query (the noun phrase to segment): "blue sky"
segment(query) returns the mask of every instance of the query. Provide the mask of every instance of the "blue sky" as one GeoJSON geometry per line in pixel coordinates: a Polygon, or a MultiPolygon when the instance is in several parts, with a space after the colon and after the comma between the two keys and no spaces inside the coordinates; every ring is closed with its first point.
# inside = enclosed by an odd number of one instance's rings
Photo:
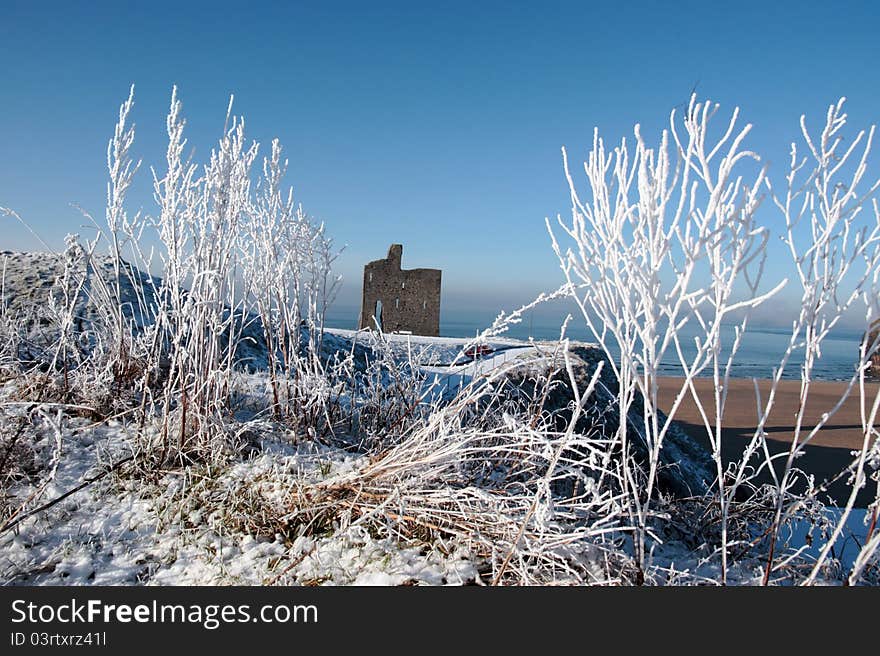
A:
{"type": "MultiPolygon", "coordinates": [[[[544,227],[544,217],[570,211],[559,147],[566,145],[573,159],[583,159],[595,125],[613,142],[641,122],[645,134],[656,139],[672,107],[686,101],[693,87],[729,110],[738,104],[755,129],[749,145],[763,154],[780,181],[801,112],[820,122],[827,104],[846,94],[853,126],[877,122],[880,112],[878,12],[871,3],[783,2],[672,2],[260,3],[65,3],[0,1],[0,204],[14,208],[55,248],[82,223],[71,202],[102,216],[105,188],[105,150],[119,106],[133,82],[136,86],[137,153],[149,164],[160,165],[164,146],[164,118],[172,84],[178,84],[196,156],[205,156],[221,130],[229,94],[236,94],[235,111],[245,116],[249,136],[265,145],[278,136],[290,158],[289,180],[299,201],[346,250],[338,265],[348,284],[340,302],[354,303],[364,262],[383,256],[392,240],[404,243],[404,266],[430,266],[444,269],[444,307],[452,310],[509,308],[561,282],[544,227]]],[[[0,248],[22,249],[38,247],[23,228],[4,222],[0,248]]],[[[153,209],[146,167],[132,196],[132,205],[153,209]]]]}

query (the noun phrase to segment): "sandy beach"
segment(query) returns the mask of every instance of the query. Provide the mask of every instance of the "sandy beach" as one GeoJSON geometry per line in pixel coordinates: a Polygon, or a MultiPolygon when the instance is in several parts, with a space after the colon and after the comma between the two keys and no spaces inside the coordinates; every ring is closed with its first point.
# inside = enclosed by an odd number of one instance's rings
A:
{"type": "MultiPolygon", "coordinates": [[[[838,411],[807,446],[805,454],[796,461],[796,466],[815,475],[817,481],[823,481],[841,471],[853,459],[849,451],[862,448],[863,438],[861,427],[859,394],[857,387],[838,411]]],[[[745,379],[730,379],[723,421],[722,454],[726,462],[739,459],[743,448],[753,434],[757,422],[756,397],[753,381],[745,379]]],[[[791,443],[799,402],[800,380],[784,380],[779,383],[774,408],[766,425],[771,453],[787,452],[791,443]]],[[[846,383],[821,381],[812,383],[808,401],[801,435],[803,439],[824,413],[832,408],[846,389],[846,383]]],[[[705,426],[692,398],[688,395],[677,410],[675,418],[689,434],[708,445],[705,426]]],[[[666,411],[671,407],[683,381],[678,378],[665,378],[661,383],[659,406],[666,411]]],[[[714,387],[711,379],[695,379],[695,387],[707,411],[714,415],[714,387]]],[[[850,491],[843,480],[829,487],[829,494],[839,503],[843,503],[850,491]]],[[[871,480],[858,496],[857,505],[864,507],[874,498],[875,484],[871,480]]],[[[867,412],[880,384],[866,384],[867,412]]],[[[762,402],[766,402],[771,380],[758,381],[762,402]]],[[[784,462],[784,458],[776,464],[779,472],[784,462]]],[[[771,481],[769,475],[762,475],[762,481],[771,481]]]]}

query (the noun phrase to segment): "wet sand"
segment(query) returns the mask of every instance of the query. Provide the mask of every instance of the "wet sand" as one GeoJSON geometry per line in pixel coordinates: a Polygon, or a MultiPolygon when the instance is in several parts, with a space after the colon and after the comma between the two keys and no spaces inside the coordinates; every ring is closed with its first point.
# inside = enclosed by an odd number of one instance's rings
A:
{"type": "MultiPolygon", "coordinates": [[[[857,386],[843,405],[805,448],[805,454],[795,461],[795,466],[814,475],[818,483],[835,476],[854,459],[849,451],[863,447],[863,435],[861,427],[859,396],[857,386]]],[[[722,455],[726,462],[738,460],[757,426],[757,403],[752,380],[730,379],[722,425],[722,455]]],[[[793,435],[800,394],[800,380],[783,380],[777,389],[775,404],[765,428],[768,435],[768,446],[772,454],[788,453],[793,435]]],[[[823,413],[832,408],[846,389],[846,383],[820,381],[812,383],[801,433],[802,440],[816,424],[823,413]]],[[[674,417],[690,435],[708,446],[705,426],[693,400],[688,393],[674,417]]],[[[659,407],[666,412],[670,409],[683,381],[677,378],[662,379],[660,387],[659,407]]],[[[695,386],[714,427],[714,387],[711,379],[694,379],[695,386]]],[[[844,503],[850,491],[844,479],[829,487],[829,494],[836,503],[844,503]]],[[[876,484],[870,480],[858,496],[856,505],[864,507],[874,499],[876,484]]],[[[880,384],[866,384],[867,414],[880,384]]],[[[758,381],[762,403],[766,403],[771,381],[758,381]]],[[[785,458],[776,461],[776,470],[781,472],[785,458]]],[[[762,482],[771,482],[768,472],[759,477],[762,482]]]]}

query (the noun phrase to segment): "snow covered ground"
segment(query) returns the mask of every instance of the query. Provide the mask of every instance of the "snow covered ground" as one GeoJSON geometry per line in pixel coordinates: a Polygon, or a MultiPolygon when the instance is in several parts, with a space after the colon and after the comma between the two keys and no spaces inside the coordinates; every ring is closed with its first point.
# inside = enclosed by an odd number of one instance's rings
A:
{"type": "MultiPolygon", "coordinates": [[[[358,527],[321,537],[260,536],[225,534],[222,510],[204,516],[197,484],[181,472],[170,472],[149,485],[114,474],[93,483],[49,509],[36,513],[0,536],[0,582],[31,585],[42,584],[212,584],[321,583],[338,584],[467,583],[479,577],[466,552],[443,553],[377,539],[358,527]],[[169,519],[167,507],[181,503],[191,492],[193,509],[184,516],[180,512],[169,519]]],[[[277,513],[284,513],[284,492],[294,486],[340,474],[366,458],[269,430],[261,434],[253,456],[232,465],[211,483],[216,490],[259,495],[262,503],[277,505],[277,513]]],[[[44,420],[35,448],[47,468],[57,455],[57,472],[26,510],[57,498],[103,471],[103,467],[130,454],[133,446],[128,426],[116,421],[95,425],[82,418],[44,420]]],[[[516,347],[482,361],[465,362],[451,367],[425,366],[426,371],[459,383],[535,350],[535,346],[503,339],[491,342],[496,347],[516,347]]],[[[388,335],[393,344],[431,363],[455,360],[467,340],[388,335]]],[[[41,488],[41,477],[14,485],[7,493],[13,500],[27,499],[41,488]]],[[[265,376],[243,373],[243,387],[265,391],[265,376]]],[[[354,339],[355,331],[327,331],[344,339],[354,339]]],[[[7,383],[3,397],[7,400],[15,385],[7,383]]]]}
{"type": "MultiPolygon", "coordinates": [[[[226,511],[246,513],[252,508],[236,510],[213,505],[205,499],[252,498],[257,506],[270,506],[279,516],[287,512],[285,493],[294,487],[340,475],[368,458],[278,432],[276,427],[265,428],[250,456],[232,464],[201,489],[198,472],[193,476],[174,470],[149,483],[114,473],[97,480],[53,506],[35,513],[0,535],[0,582],[10,584],[45,585],[200,584],[460,584],[478,581],[477,567],[466,551],[429,549],[376,538],[358,526],[320,536],[256,535],[227,531],[230,519],[226,511]]],[[[48,417],[38,427],[34,450],[42,463],[43,474],[21,480],[6,491],[9,506],[33,497],[23,510],[22,515],[71,491],[132,453],[134,446],[129,426],[117,421],[94,425],[86,418],[48,417]],[[53,463],[58,469],[42,488],[53,463]]],[[[467,340],[391,335],[386,337],[396,347],[426,363],[424,370],[451,388],[541,347],[506,339],[492,340],[493,348],[508,349],[483,360],[462,361],[461,350],[467,340]],[[444,367],[435,364],[457,360],[460,364],[444,367]]],[[[242,388],[267,391],[264,373],[242,374],[242,388]]],[[[15,381],[9,381],[0,393],[0,400],[24,411],[24,405],[11,400],[15,381]]],[[[354,331],[327,331],[345,341],[356,338],[354,331]]],[[[16,264],[29,269],[32,258],[16,258],[16,264]]],[[[14,287],[28,279],[19,275],[10,281],[14,287]]],[[[45,277],[58,275],[53,268],[45,277]]]]}
{"type": "MultiPolygon", "coordinates": [[[[356,523],[336,531],[332,526],[321,534],[266,534],[259,527],[261,516],[270,516],[264,527],[284,524],[278,519],[290,513],[290,492],[314,482],[332,480],[367,464],[369,456],[317,444],[267,424],[255,426],[258,437],[250,453],[219,471],[167,471],[150,480],[113,473],[91,484],[52,507],[34,514],[0,536],[0,583],[42,585],[106,585],[307,584],[340,585],[463,584],[481,582],[480,565],[465,548],[455,543],[429,545],[377,537],[356,523]]],[[[96,425],[83,418],[60,418],[49,411],[38,426],[35,452],[44,465],[44,474],[21,481],[8,490],[9,498],[21,501],[34,493],[57,457],[57,473],[27,509],[33,509],[68,492],[132,452],[131,428],[116,420],[96,425]]],[[[671,583],[706,583],[717,579],[717,560],[674,541],[655,544],[652,559],[656,580],[671,583]]],[[[455,375],[470,377],[542,347],[510,340],[496,340],[491,345],[513,347],[486,360],[455,365],[455,375]]],[[[401,336],[388,337],[405,349],[428,346],[419,353],[437,360],[455,359],[466,340],[401,336]]],[[[864,509],[852,514],[839,558],[841,571],[848,571],[866,532],[864,509]]],[[[805,557],[816,556],[817,535],[808,538],[810,525],[799,521],[787,542],[789,553],[803,548],[805,557]]],[[[758,562],[752,568],[740,566],[730,573],[730,583],[758,584],[762,573],[758,562]]],[[[243,384],[252,389],[265,388],[265,378],[258,374],[243,374],[243,384]]],[[[3,389],[3,402],[10,403],[11,383],[3,389]]],[[[447,368],[428,365],[427,370],[440,375],[447,368]]],[[[354,335],[334,330],[343,339],[354,335]]]]}
{"type": "MultiPolygon", "coordinates": [[[[56,505],[29,518],[0,536],[0,582],[7,584],[44,585],[117,585],[140,584],[179,585],[237,584],[243,585],[282,584],[459,584],[475,580],[477,572],[466,553],[445,554],[375,538],[360,528],[314,537],[251,534],[228,529],[249,518],[235,516],[264,505],[284,514],[286,494],[295,485],[341,475],[358,464],[360,457],[309,442],[294,445],[289,435],[270,435],[261,438],[258,454],[229,466],[212,480],[171,471],[149,484],[122,476],[109,476],[90,485],[56,505]],[[236,506],[236,502],[247,498],[251,505],[236,506]]],[[[101,471],[100,463],[121,458],[130,440],[125,425],[94,426],[82,419],[65,423],[58,472],[39,498],[40,503],[55,499],[101,471]]],[[[36,448],[49,459],[55,443],[49,426],[36,448]]],[[[9,491],[17,498],[27,498],[39,485],[25,483],[9,491]]]]}

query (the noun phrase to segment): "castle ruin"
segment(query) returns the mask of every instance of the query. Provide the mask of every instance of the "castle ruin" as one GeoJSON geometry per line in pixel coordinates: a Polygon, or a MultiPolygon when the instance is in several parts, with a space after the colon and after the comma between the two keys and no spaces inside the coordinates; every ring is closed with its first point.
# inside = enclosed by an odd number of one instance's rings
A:
{"type": "Polygon", "coordinates": [[[401,264],[403,245],[392,244],[385,259],[370,262],[364,268],[363,294],[359,323],[359,329],[375,329],[377,321],[383,332],[410,332],[417,335],[439,336],[440,297],[441,287],[441,270],[424,268],[403,270],[401,264]]]}

